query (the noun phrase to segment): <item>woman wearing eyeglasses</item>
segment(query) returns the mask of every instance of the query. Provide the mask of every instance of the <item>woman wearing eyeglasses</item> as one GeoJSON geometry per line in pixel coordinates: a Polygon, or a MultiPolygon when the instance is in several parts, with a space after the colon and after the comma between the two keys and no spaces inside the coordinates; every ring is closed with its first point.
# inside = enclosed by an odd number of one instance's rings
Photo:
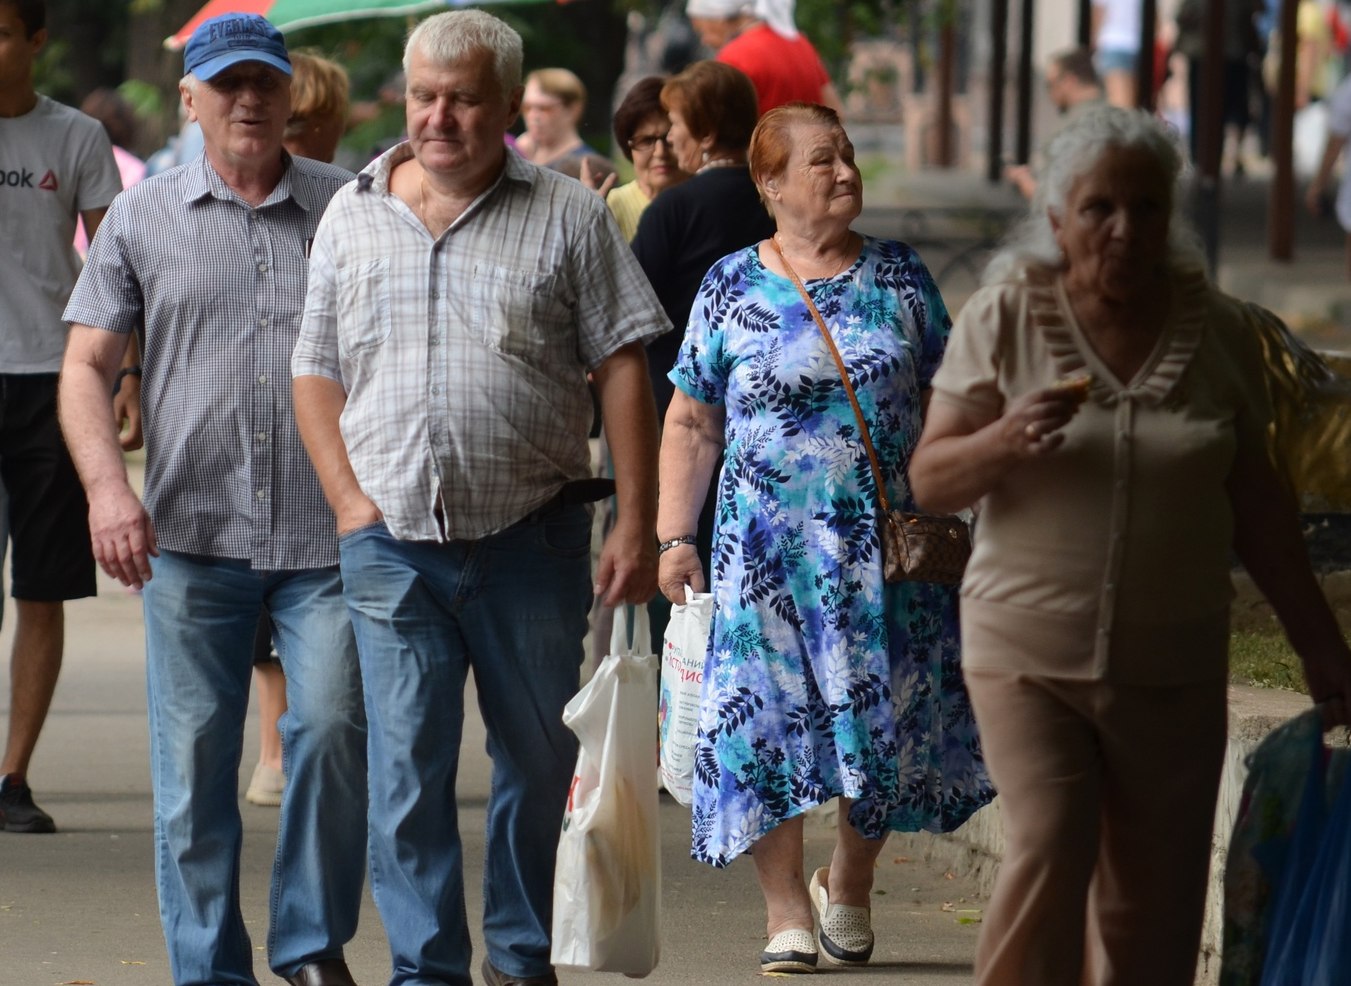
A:
{"type": "Polygon", "coordinates": [[[615,112],[613,124],[617,145],[634,167],[635,179],[612,190],[606,200],[626,240],[633,241],[641,215],[658,193],[686,179],[688,175],[677,163],[669,141],[670,121],[660,99],[664,78],[649,76],[638,81],[629,91],[615,112]]]}
{"type": "Polygon", "coordinates": [[[694,63],[663,83],[660,100],[670,120],[669,143],[676,164],[691,174],[689,180],[657,199],[644,213],[631,245],[674,329],[648,343],[649,368],[659,413],[664,415],[674,388],[666,375],[673,365],[699,285],[712,265],[722,257],[772,235],[775,225],[759,199],[747,167],[747,147],[758,118],[758,102],[752,82],[743,72],[722,63],[708,60],[694,63]]]}

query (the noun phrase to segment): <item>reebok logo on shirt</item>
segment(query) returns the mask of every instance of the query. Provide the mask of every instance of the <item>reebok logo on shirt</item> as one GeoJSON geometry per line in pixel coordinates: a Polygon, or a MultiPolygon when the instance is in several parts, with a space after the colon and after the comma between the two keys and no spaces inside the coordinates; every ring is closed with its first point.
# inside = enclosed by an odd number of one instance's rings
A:
{"type": "MultiPolygon", "coordinates": [[[[19,170],[0,171],[0,187],[34,188],[34,172],[24,168],[19,170]]],[[[49,169],[37,183],[36,187],[48,191],[57,191],[59,187],[59,181],[53,171],[49,169]]]]}

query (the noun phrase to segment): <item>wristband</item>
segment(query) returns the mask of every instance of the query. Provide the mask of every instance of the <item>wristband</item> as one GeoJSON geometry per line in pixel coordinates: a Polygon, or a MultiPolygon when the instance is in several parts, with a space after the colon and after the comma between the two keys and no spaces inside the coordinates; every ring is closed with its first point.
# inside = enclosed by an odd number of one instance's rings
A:
{"type": "Polygon", "coordinates": [[[138,364],[133,366],[123,368],[118,371],[115,381],[115,390],[121,383],[124,378],[128,376],[134,376],[138,377],[142,376],[142,366],[138,364]]]}
{"type": "Polygon", "coordinates": [[[692,534],[686,534],[659,543],[657,548],[659,555],[676,547],[683,545],[692,545],[696,544],[697,540],[696,536],[692,534]]]}

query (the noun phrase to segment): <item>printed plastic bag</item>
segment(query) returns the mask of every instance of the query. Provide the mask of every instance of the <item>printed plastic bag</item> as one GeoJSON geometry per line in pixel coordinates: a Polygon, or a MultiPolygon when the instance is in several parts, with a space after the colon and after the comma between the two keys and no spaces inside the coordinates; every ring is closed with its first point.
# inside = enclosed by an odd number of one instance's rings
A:
{"type": "Polygon", "coordinates": [[[696,593],[686,584],[685,589],[686,603],[673,605],[664,637],[662,653],[660,699],[658,710],[660,746],[660,771],[662,784],[681,805],[689,805],[692,799],[695,745],[700,707],[700,696],[712,615],[713,602],[711,593],[696,593]]]}
{"type": "Polygon", "coordinates": [[[1271,878],[1272,894],[1267,920],[1261,986],[1339,986],[1351,981],[1351,785],[1344,776],[1329,807],[1329,773],[1334,758],[1326,754],[1320,733],[1315,733],[1310,752],[1312,757],[1294,827],[1288,836],[1253,849],[1271,878]]]}
{"type": "Polygon", "coordinates": [[[563,721],[579,737],[580,749],[557,852],[553,906],[552,961],[555,966],[645,976],[658,965],[660,933],[660,845],[656,773],[653,769],[651,711],[656,703],[657,658],[647,652],[651,635],[644,606],[635,607],[633,645],[628,643],[625,608],[616,608],[610,652],[591,679],[565,707],[563,721]]]}

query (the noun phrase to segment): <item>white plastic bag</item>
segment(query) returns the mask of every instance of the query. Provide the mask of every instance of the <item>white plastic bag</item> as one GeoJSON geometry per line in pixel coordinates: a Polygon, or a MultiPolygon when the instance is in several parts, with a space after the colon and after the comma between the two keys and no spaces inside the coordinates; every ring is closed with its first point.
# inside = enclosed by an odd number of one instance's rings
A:
{"type": "Polygon", "coordinates": [[[689,805],[692,799],[695,747],[700,707],[700,697],[714,601],[710,593],[696,593],[686,584],[685,589],[686,603],[673,605],[663,641],[660,700],[658,711],[660,746],[660,768],[662,784],[681,805],[689,805]]]}
{"type": "Polygon", "coordinates": [[[628,644],[625,607],[616,608],[610,652],[591,679],[565,707],[563,721],[579,737],[580,749],[557,853],[554,890],[551,962],[556,966],[645,976],[658,965],[660,932],[660,840],[651,712],[656,704],[657,658],[649,653],[650,632],[645,607],[636,608],[633,645],[628,644]]]}

